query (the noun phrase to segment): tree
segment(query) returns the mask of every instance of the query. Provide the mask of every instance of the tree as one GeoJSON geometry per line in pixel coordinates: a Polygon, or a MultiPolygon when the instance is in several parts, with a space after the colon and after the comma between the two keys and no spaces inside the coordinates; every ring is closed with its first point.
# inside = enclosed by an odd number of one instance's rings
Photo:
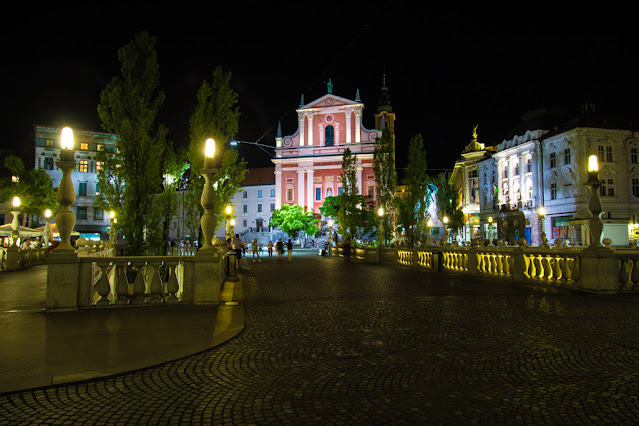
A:
{"type": "Polygon", "coordinates": [[[165,255],[168,253],[169,233],[171,229],[171,223],[172,219],[177,213],[179,183],[188,167],[185,150],[179,150],[176,154],[169,145],[164,161],[163,190],[155,196],[153,207],[150,211],[147,229],[147,247],[150,254],[159,255],[165,255]]]}
{"type": "Polygon", "coordinates": [[[450,175],[446,173],[441,173],[435,177],[434,184],[437,188],[436,198],[437,202],[437,208],[439,219],[443,221],[444,216],[448,217],[448,223],[447,227],[451,229],[455,235],[463,225],[463,212],[458,204],[458,194],[454,186],[450,184],[449,179],[450,175]]]}
{"type": "Polygon", "coordinates": [[[340,208],[340,196],[326,196],[323,203],[319,208],[320,213],[325,217],[337,218],[340,208]]]}
{"type": "Polygon", "coordinates": [[[384,232],[381,243],[389,240],[391,232],[391,224],[395,222],[394,213],[394,209],[392,209],[396,188],[397,180],[397,173],[395,167],[395,162],[393,140],[389,128],[383,128],[381,137],[376,140],[373,163],[373,167],[377,189],[378,206],[383,208],[385,213],[382,219],[382,223],[384,232]]]}
{"type": "MultiPolygon", "coordinates": [[[[240,116],[237,93],[230,87],[231,73],[225,71],[220,66],[213,71],[213,77],[211,82],[204,81],[200,87],[196,96],[197,103],[193,113],[190,118],[190,143],[188,155],[192,185],[185,197],[185,226],[191,231],[191,235],[199,234],[200,221],[203,211],[200,202],[204,182],[204,178],[199,174],[204,162],[204,147],[206,139],[213,138],[216,143],[216,152],[222,152],[221,148],[229,139],[234,137],[238,130],[238,121],[240,116]]],[[[236,194],[241,189],[241,183],[247,173],[246,162],[238,156],[237,151],[227,150],[222,155],[216,154],[217,159],[221,157],[221,165],[213,179],[216,199],[215,210],[216,223],[220,223],[224,216],[223,207],[228,204],[232,195],[236,194]]]]}
{"type": "Polygon", "coordinates": [[[11,202],[14,196],[20,197],[21,203],[20,209],[24,214],[20,225],[25,226],[27,217],[37,216],[36,223],[38,223],[41,215],[47,208],[55,212],[59,209],[59,205],[56,199],[56,190],[52,187],[52,183],[49,175],[42,169],[25,169],[23,161],[17,156],[11,155],[5,158],[4,165],[16,179],[11,179],[7,178],[0,181],[0,200],[6,200],[11,206],[11,202]]]}
{"type": "Polygon", "coordinates": [[[118,57],[121,67],[121,76],[114,77],[102,92],[98,108],[98,112],[104,129],[119,136],[117,151],[104,156],[106,173],[101,182],[105,187],[100,187],[101,192],[111,194],[114,198],[111,202],[118,203],[118,224],[124,235],[127,242],[126,253],[130,255],[143,254],[144,233],[152,200],[152,194],[156,193],[162,181],[161,163],[166,149],[167,128],[157,123],[158,112],[165,99],[164,93],[159,86],[159,69],[155,47],[156,39],[144,31],[135,35],[133,40],[118,51],[118,57]]]}
{"type": "Polygon", "coordinates": [[[414,247],[418,242],[423,241],[425,235],[426,213],[429,201],[425,198],[429,178],[426,173],[427,169],[426,153],[424,150],[422,136],[418,134],[412,138],[409,146],[407,170],[407,183],[408,189],[402,196],[397,198],[398,216],[398,220],[405,231],[405,237],[406,244],[410,247],[414,247]]]}
{"type": "Polygon", "coordinates": [[[278,227],[288,234],[293,240],[297,239],[301,231],[306,235],[313,236],[318,232],[317,223],[321,222],[316,218],[312,212],[305,212],[302,206],[296,204],[292,205],[285,204],[281,208],[274,211],[271,218],[272,225],[278,227]]]}
{"type": "Polygon", "coordinates": [[[352,239],[356,238],[357,233],[357,229],[361,224],[361,217],[358,211],[362,204],[362,197],[358,192],[356,172],[357,174],[357,158],[351,152],[349,148],[346,148],[342,157],[342,168],[343,172],[341,178],[343,191],[340,197],[340,208],[338,214],[338,221],[344,234],[346,234],[352,239]]]}

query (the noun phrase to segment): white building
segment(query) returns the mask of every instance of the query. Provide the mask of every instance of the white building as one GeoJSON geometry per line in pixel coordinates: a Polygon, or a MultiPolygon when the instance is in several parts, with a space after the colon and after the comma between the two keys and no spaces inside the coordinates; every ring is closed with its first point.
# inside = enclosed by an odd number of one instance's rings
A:
{"type": "Polygon", "coordinates": [[[542,226],[551,245],[557,240],[570,242],[575,245],[588,245],[590,241],[587,220],[591,216],[587,209],[591,191],[586,187],[588,156],[598,154],[600,165],[600,178],[605,182],[600,191],[604,207],[604,238],[612,238],[613,245],[625,246],[638,239],[634,231],[639,211],[639,183],[638,142],[628,123],[601,119],[591,115],[583,115],[567,121],[557,121],[562,117],[541,109],[524,115],[524,122],[529,128],[500,143],[491,157],[477,162],[480,184],[480,222],[482,237],[486,238],[490,232],[496,230],[499,239],[512,243],[522,237],[535,246],[541,243],[542,226]],[[539,207],[545,207],[546,216],[539,216],[539,207]]]}
{"type": "MultiPolygon", "coordinates": [[[[74,129],[74,142],[75,160],[78,164],[78,168],[72,172],[71,177],[76,195],[76,201],[72,207],[76,218],[75,230],[79,232],[83,238],[108,239],[107,230],[108,232],[107,214],[98,208],[93,206],[98,191],[97,184],[98,180],[97,175],[102,165],[94,159],[99,150],[115,150],[117,146],[117,136],[109,133],[86,131],[74,129]]],[[[63,173],[55,166],[55,162],[59,160],[61,128],[36,125],[34,129],[35,133],[35,167],[44,169],[52,179],[52,187],[58,188],[63,173]]]]}

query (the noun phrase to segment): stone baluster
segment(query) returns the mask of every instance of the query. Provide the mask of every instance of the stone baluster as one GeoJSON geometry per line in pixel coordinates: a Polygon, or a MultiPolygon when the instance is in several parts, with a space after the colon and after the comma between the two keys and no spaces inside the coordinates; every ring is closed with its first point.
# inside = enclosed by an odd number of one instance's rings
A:
{"type": "Polygon", "coordinates": [[[563,261],[562,268],[562,276],[565,282],[570,282],[572,279],[571,270],[571,266],[570,264],[575,261],[571,258],[567,257],[565,257],[563,261]]]}
{"type": "Polygon", "coordinates": [[[97,293],[102,297],[96,302],[96,306],[106,306],[110,305],[109,295],[111,290],[111,285],[108,278],[108,270],[109,262],[101,260],[97,262],[101,272],[100,278],[96,284],[97,293]]]}
{"type": "Polygon", "coordinates": [[[133,296],[131,302],[133,304],[142,304],[146,303],[144,295],[146,290],[146,283],[144,271],[145,262],[136,262],[135,266],[136,270],[136,277],[133,284],[133,296]]]}
{"type": "Polygon", "coordinates": [[[533,268],[533,272],[532,277],[536,280],[541,280],[543,276],[543,272],[541,262],[541,255],[537,254],[538,255],[534,255],[533,264],[534,262],[533,268]]]}
{"type": "Polygon", "coordinates": [[[620,290],[624,290],[629,279],[630,275],[628,270],[631,260],[627,258],[620,258],[619,263],[619,286],[620,290]]]}
{"type": "Polygon", "coordinates": [[[125,272],[127,265],[126,263],[120,263],[115,266],[116,268],[117,266],[115,284],[115,289],[116,295],[115,304],[121,305],[122,304],[128,304],[129,302],[127,298],[128,294],[128,288],[129,284],[125,272]]]}
{"type": "Polygon", "coordinates": [[[152,263],[149,263],[147,267],[150,275],[151,276],[149,288],[151,296],[148,303],[155,304],[162,303],[163,301],[161,293],[162,293],[163,285],[162,280],[161,282],[159,271],[160,263],[156,262],[152,263]]]}
{"type": "Polygon", "coordinates": [[[167,283],[167,291],[168,295],[166,301],[168,303],[178,303],[178,298],[176,294],[179,289],[179,285],[176,274],[177,270],[177,263],[167,265],[170,270],[170,274],[167,283]]]}
{"type": "Polygon", "coordinates": [[[632,268],[631,274],[630,278],[633,285],[633,289],[636,289],[639,284],[639,259],[635,260],[631,260],[632,268]]]}
{"type": "Polygon", "coordinates": [[[563,258],[559,256],[555,256],[553,260],[553,277],[555,281],[560,282],[561,282],[563,278],[561,272],[562,268],[561,267],[561,263],[563,263],[563,258]]]}
{"type": "Polygon", "coordinates": [[[503,256],[500,254],[496,254],[496,275],[504,275],[504,269],[503,260],[503,256]]]}

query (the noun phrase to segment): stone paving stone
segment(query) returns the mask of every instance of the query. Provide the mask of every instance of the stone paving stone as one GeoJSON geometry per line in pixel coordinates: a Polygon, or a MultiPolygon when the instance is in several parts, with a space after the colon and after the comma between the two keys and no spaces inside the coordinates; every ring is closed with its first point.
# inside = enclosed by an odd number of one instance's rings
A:
{"type": "Polygon", "coordinates": [[[54,422],[121,424],[141,423],[162,424],[475,424],[636,424],[639,418],[639,333],[635,332],[639,317],[637,298],[603,297],[557,289],[469,279],[463,276],[436,274],[386,266],[348,264],[340,259],[297,256],[290,262],[267,261],[253,265],[242,279],[247,326],[240,335],[220,347],[164,365],[114,377],[0,396],[0,424],[26,424],[54,422]]]}

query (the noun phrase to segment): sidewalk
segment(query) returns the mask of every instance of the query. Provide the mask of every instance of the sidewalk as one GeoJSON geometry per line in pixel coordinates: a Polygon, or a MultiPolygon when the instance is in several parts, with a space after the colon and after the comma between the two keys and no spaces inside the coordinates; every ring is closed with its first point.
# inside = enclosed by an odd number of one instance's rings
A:
{"type": "Polygon", "coordinates": [[[15,391],[112,375],[160,364],[200,352],[220,344],[237,335],[244,328],[244,311],[241,276],[238,282],[227,281],[223,286],[222,302],[239,302],[239,304],[201,305],[148,306],[113,309],[95,309],[53,313],[44,311],[46,290],[46,264],[21,271],[0,273],[0,385],[0,393],[15,391]]]}

